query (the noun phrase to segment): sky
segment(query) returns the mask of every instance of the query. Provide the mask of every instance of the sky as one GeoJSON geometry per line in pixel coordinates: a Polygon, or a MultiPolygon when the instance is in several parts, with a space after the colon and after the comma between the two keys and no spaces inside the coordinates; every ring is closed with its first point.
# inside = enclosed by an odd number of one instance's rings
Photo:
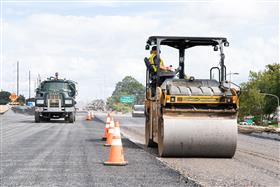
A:
{"type": "MultiPolygon", "coordinates": [[[[250,71],[262,71],[268,63],[279,63],[279,2],[275,1],[239,0],[215,1],[140,1],[89,1],[49,1],[45,0],[29,1],[2,0],[1,18],[1,77],[0,88],[12,92],[16,92],[16,62],[19,61],[20,67],[20,93],[28,97],[28,71],[31,71],[31,84],[32,96],[36,85],[36,80],[39,73],[43,80],[59,72],[60,77],[70,79],[78,82],[79,93],[77,100],[84,103],[100,98],[105,99],[111,95],[116,83],[128,75],[132,76],[142,83],[145,84],[145,67],[143,59],[150,54],[145,49],[147,37],[154,35],[220,37],[226,37],[231,45],[225,49],[227,72],[240,73],[231,77],[233,82],[239,83],[246,82],[250,71]]],[[[219,53],[214,51],[212,47],[196,47],[186,51],[185,73],[196,78],[209,78],[209,69],[219,64],[219,53]]],[[[163,46],[161,56],[166,65],[178,66],[178,51],[163,46]]]]}

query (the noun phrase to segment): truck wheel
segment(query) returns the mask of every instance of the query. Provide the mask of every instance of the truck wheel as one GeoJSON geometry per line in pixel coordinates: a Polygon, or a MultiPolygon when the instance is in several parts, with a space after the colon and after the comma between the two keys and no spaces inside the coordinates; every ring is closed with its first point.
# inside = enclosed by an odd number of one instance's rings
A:
{"type": "Polygon", "coordinates": [[[40,113],[39,112],[35,112],[35,123],[40,123],[41,119],[40,118],[40,113]]]}
{"type": "Polygon", "coordinates": [[[69,113],[68,119],[69,123],[73,123],[75,121],[75,117],[73,112],[69,113]]]}
{"type": "Polygon", "coordinates": [[[74,118],[74,123],[76,120],[76,115],[73,114],[74,118]]]}

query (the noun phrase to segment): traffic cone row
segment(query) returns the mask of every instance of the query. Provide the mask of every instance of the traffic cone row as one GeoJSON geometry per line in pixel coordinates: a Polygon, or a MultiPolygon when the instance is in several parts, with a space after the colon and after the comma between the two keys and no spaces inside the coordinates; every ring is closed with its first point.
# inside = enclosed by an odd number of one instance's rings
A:
{"type": "Polygon", "coordinates": [[[94,119],[94,114],[92,110],[90,113],[91,119],[94,119]]]}
{"type": "Polygon", "coordinates": [[[87,120],[92,120],[91,116],[91,112],[88,111],[88,113],[86,119],[87,120]]]}
{"type": "Polygon", "coordinates": [[[110,124],[108,130],[108,132],[105,145],[103,146],[111,146],[112,140],[114,133],[115,125],[113,119],[111,118],[110,124]]]}
{"type": "Polygon", "coordinates": [[[104,134],[102,140],[106,140],[108,136],[108,131],[110,124],[111,119],[109,114],[107,114],[106,120],[106,124],[104,130],[104,134]]]}
{"type": "Polygon", "coordinates": [[[93,119],[94,118],[94,114],[93,111],[88,111],[87,115],[86,120],[90,120],[89,121],[93,119]]]}
{"type": "Polygon", "coordinates": [[[124,157],[122,143],[120,131],[120,127],[119,122],[117,122],[115,123],[112,117],[111,118],[109,114],[107,115],[106,124],[104,130],[104,135],[103,139],[107,139],[106,140],[105,146],[110,146],[109,158],[108,159],[105,163],[104,161],[104,165],[108,165],[123,166],[127,164],[127,161],[124,160],[124,157]]]}

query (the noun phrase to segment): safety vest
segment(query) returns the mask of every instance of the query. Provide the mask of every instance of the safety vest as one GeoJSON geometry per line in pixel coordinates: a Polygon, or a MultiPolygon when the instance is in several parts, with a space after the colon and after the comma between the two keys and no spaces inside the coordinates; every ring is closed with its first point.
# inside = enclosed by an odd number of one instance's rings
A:
{"type": "MultiPolygon", "coordinates": [[[[157,66],[156,66],[154,61],[156,57],[156,54],[151,54],[148,59],[150,64],[151,64],[152,68],[153,68],[154,72],[157,72],[157,66]]],[[[163,67],[164,63],[163,65],[163,61],[160,57],[160,65],[162,65],[163,67]]]]}

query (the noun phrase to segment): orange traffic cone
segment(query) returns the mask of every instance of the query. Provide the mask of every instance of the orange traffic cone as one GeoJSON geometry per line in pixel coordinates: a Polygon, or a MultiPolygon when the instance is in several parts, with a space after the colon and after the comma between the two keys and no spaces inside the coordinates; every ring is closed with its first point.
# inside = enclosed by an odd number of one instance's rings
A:
{"type": "Polygon", "coordinates": [[[103,146],[111,146],[112,140],[114,133],[114,126],[115,126],[113,118],[110,118],[110,123],[108,131],[108,133],[105,145],[103,146]]]}
{"type": "Polygon", "coordinates": [[[92,119],[94,119],[94,115],[93,111],[90,112],[91,118],[92,119]]]}
{"type": "Polygon", "coordinates": [[[121,138],[120,131],[119,122],[116,122],[115,125],[115,130],[112,142],[110,149],[109,157],[108,161],[104,162],[104,165],[109,165],[122,166],[127,165],[128,162],[124,160],[123,150],[121,138]]]}
{"type": "Polygon", "coordinates": [[[102,140],[106,140],[108,136],[108,131],[110,124],[110,116],[111,115],[107,114],[106,123],[104,130],[104,134],[102,140]]]}
{"type": "Polygon", "coordinates": [[[91,116],[90,112],[88,112],[86,120],[91,120],[91,116]]]}

